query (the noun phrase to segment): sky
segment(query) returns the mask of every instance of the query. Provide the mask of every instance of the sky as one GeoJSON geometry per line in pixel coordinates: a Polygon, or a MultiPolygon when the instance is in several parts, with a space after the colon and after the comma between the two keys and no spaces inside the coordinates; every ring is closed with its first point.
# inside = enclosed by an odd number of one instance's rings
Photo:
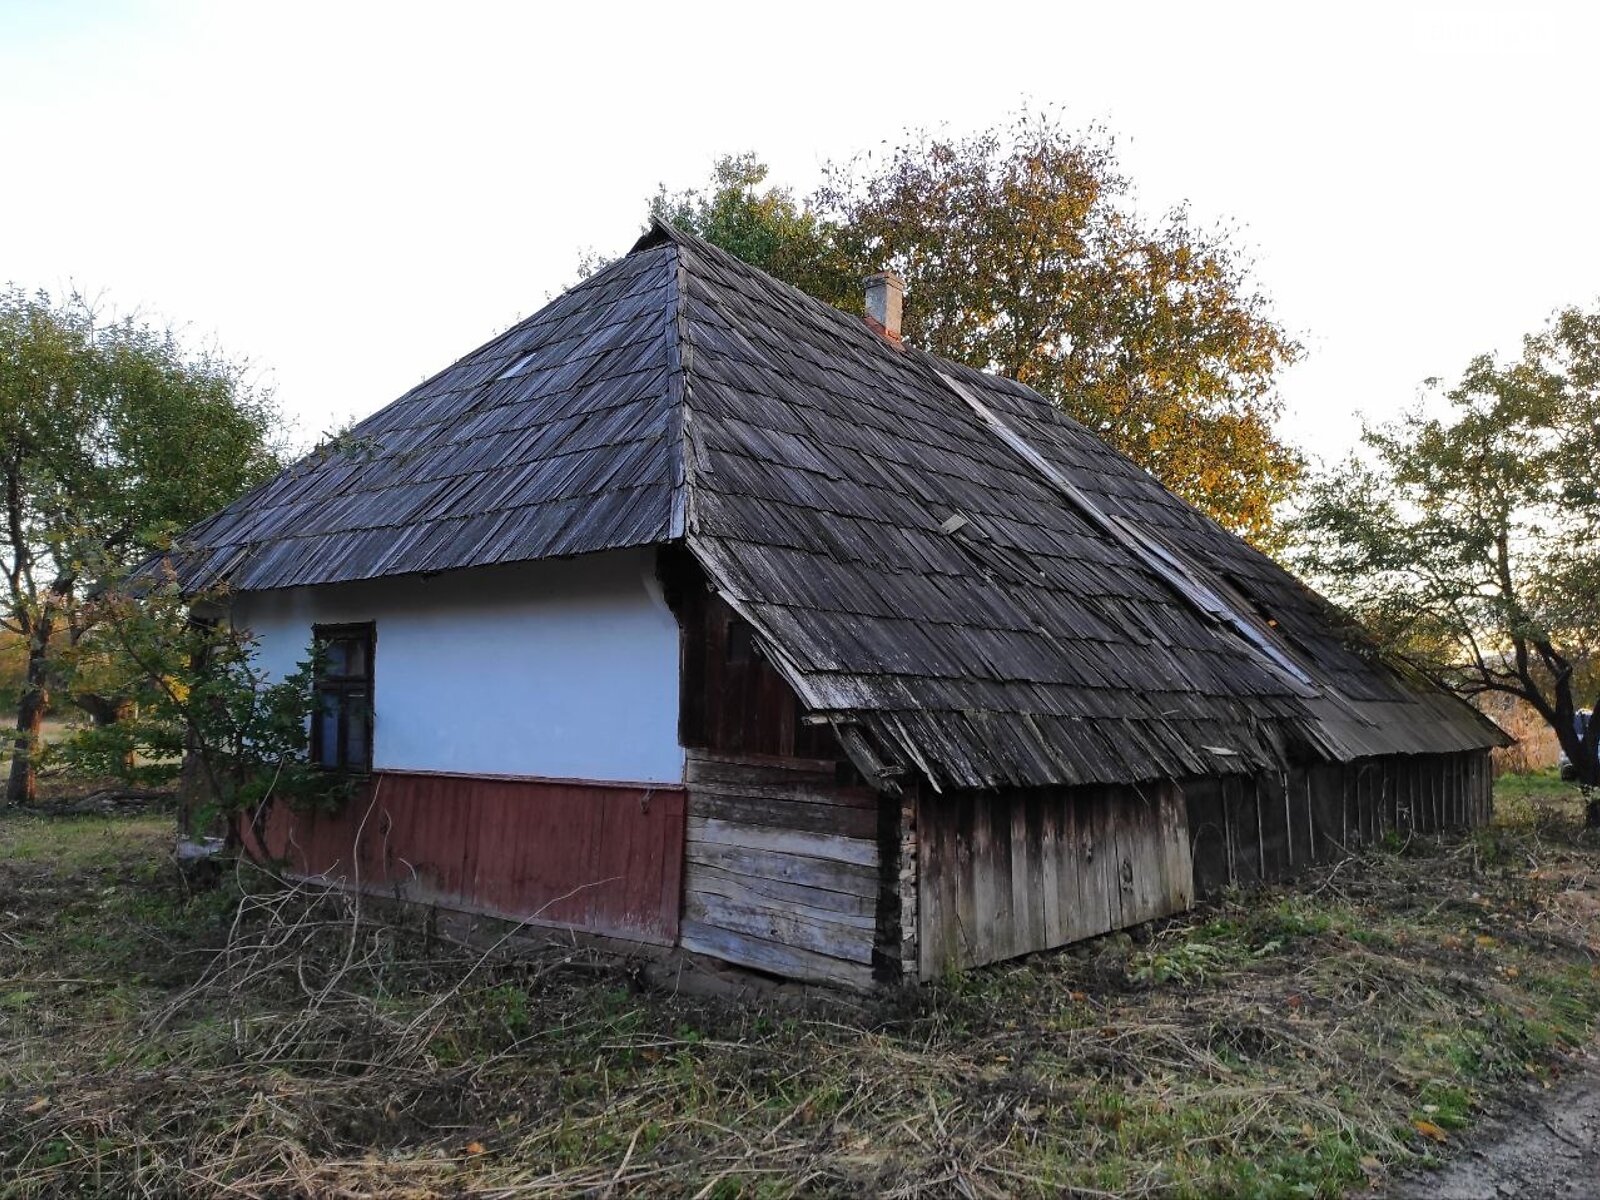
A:
{"type": "Polygon", "coordinates": [[[1023,103],[1059,106],[1070,123],[1107,126],[1147,213],[1186,201],[1198,221],[1231,223],[1282,323],[1301,337],[1308,355],[1282,377],[1285,434],[1314,457],[1336,459],[1357,440],[1359,415],[1380,420],[1414,401],[1424,377],[1456,375],[1480,351],[1511,352],[1558,307],[1600,301],[1600,170],[1594,56],[1600,45],[1600,5],[1573,3],[1254,3],[710,4],[268,3],[0,0],[0,120],[8,168],[0,194],[0,280],[57,291],[76,286],[116,312],[136,311],[251,361],[306,441],[378,408],[571,285],[581,251],[620,252],[633,241],[655,188],[701,184],[717,155],[752,149],[772,165],[774,180],[808,193],[826,163],[894,144],[908,125],[968,132],[1003,121],[1023,103]]]}

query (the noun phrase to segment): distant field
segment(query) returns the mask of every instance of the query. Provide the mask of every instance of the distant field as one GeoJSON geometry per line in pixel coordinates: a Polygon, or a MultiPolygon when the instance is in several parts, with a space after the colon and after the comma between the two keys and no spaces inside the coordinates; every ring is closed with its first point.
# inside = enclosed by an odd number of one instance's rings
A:
{"type": "MultiPolygon", "coordinates": [[[[60,741],[71,732],[72,726],[68,719],[52,716],[45,719],[41,733],[42,740],[48,745],[60,741]]],[[[15,738],[15,723],[14,714],[7,714],[10,718],[0,730],[0,766],[9,767],[12,748],[15,738]]]]}

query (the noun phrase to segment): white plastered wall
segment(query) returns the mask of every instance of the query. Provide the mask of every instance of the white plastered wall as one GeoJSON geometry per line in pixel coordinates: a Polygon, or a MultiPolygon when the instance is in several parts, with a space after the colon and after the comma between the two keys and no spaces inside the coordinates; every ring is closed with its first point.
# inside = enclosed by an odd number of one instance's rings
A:
{"type": "Polygon", "coordinates": [[[653,549],[608,552],[571,559],[236,595],[230,618],[259,638],[259,665],[278,678],[307,658],[313,625],[371,621],[376,624],[373,767],[380,769],[656,783],[681,782],[684,758],[678,742],[679,630],[655,583],[653,549]]]}

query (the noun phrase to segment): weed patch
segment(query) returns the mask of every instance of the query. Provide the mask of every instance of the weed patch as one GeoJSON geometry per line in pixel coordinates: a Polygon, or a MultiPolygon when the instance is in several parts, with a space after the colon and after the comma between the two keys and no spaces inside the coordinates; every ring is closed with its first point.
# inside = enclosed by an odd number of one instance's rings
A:
{"type": "Polygon", "coordinates": [[[761,1197],[888,1194],[1336,1197],[1399,1165],[1426,1161],[1473,1123],[1487,1099],[1518,1080],[1556,1077],[1563,1052],[1592,1038],[1600,1008],[1600,858],[1556,791],[1487,832],[1376,851],[1286,889],[1231,895],[1136,942],[1125,934],[882,997],[788,1007],[673,997],[641,991],[621,967],[561,944],[518,958],[488,956],[432,935],[421,918],[380,922],[343,894],[283,883],[245,866],[211,888],[191,888],[169,858],[170,826],[164,818],[0,821],[0,1195],[525,1195],[595,1193],[761,1197]]]}

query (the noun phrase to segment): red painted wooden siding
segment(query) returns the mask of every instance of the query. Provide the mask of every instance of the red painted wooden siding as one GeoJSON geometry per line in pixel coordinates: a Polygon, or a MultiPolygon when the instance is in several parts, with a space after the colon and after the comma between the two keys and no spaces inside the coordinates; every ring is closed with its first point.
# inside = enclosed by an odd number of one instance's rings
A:
{"type": "Polygon", "coordinates": [[[673,944],[677,939],[684,846],[685,802],[683,790],[562,781],[533,781],[383,772],[337,815],[299,814],[277,805],[267,825],[267,853],[301,875],[319,875],[400,897],[655,943],[673,944]]]}

